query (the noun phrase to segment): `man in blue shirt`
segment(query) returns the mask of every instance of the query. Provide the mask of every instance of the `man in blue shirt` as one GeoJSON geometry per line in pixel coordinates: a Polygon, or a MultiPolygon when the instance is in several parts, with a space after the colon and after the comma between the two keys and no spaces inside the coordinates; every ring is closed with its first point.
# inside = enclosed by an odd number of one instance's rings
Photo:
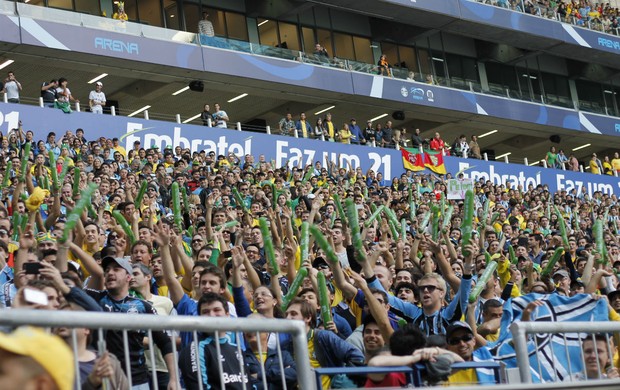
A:
{"type": "Polygon", "coordinates": [[[366,143],[366,139],[365,139],[362,131],[358,125],[357,126],[356,119],[352,118],[350,122],[349,129],[352,135],[351,142],[353,144],[364,144],[366,143]]]}

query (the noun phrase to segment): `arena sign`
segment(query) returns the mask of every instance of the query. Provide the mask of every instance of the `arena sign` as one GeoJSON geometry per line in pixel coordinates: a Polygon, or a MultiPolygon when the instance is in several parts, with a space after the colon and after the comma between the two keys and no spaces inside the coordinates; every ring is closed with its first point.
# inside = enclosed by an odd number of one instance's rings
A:
{"type": "MultiPolygon", "coordinates": [[[[212,151],[218,155],[226,155],[232,152],[239,156],[251,154],[257,157],[263,154],[267,160],[273,160],[278,168],[285,164],[300,166],[320,161],[324,166],[327,161],[332,161],[343,167],[361,168],[365,172],[369,169],[382,172],[387,181],[404,173],[401,153],[395,150],[343,144],[216,128],[152,120],[85,113],[64,114],[60,110],[13,104],[0,103],[0,130],[5,134],[22,120],[25,130],[33,130],[36,140],[45,139],[49,131],[56,132],[58,140],[68,128],[73,131],[78,128],[84,129],[86,138],[90,140],[103,136],[110,138],[117,137],[126,149],[131,149],[136,140],[145,148],[156,146],[161,150],[167,146],[179,146],[196,151],[212,151]]],[[[620,196],[620,181],[616,177],[519,165],[451,157],[443,159],[449,173],[463,172],[465,178],[476,180],[489,180],[496,184],[506,184],[513,188],[546,185],[551,192],[576,189],[577,193],[586,193],[590,195],[596,191],[620,196]]]]}

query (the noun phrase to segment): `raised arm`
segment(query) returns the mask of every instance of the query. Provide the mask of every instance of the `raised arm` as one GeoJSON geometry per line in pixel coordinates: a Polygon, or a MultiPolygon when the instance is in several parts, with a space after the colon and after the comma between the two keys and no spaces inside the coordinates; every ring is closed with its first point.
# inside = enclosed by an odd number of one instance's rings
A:
{"type": "Polygon", "coordinates": [[[163,225],[160,221],[157,226],[154,226],[154,241],[159,245],[162,264],[162,268],[164,276],[164,279],[169,290],[170,298],[175,306],[179,303],[185,294],[181,283],[177,280],[171,255],[170,248],[170,235],[163,230],[163,225]]]}

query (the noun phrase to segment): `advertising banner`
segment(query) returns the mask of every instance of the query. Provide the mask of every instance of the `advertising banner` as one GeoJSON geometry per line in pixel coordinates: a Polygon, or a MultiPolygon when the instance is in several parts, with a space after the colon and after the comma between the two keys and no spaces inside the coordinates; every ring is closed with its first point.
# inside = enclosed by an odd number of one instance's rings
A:
{"type": "MultiPolygon", "coordinates": [[[[323,164],[330,160],[344,167],[361,168],[366,173],[369,169],[382,174],[389,181],[405,172],[401,152],[393,149],[375,148],[368,146],[346,145],[338,143],[257,133],[127,117],[80,113],[64,114],[61,110],[13,104],[0,103],[0,131],[5,134],[22,120],[25,130],[33,130],[36,140],[45,139],[49,131],[56,132],[58,140],[68,128],[73,131],[78,128],[84,129],[86,139],[93,140],[101,136],[109,138],[118,137],[125,148],[131,149],[135,141],[140,141],[142,147],[148,148],[155,145],[162,149],[169,145],[188,148],[194,151],[213,151],[218,155],[225,155],[232,152],[240,156],[250,154],[256,157],[264,155],[268,161],[274,159],[278,167],[288,164],[298,166],[312,164],[318,160],[323,164]]],[[[527,189],[539,185],[547,186],[550,191],[565,190],[591,194],[597,191],[620,196],[620,181],[615,177],[521,165],[445,156],[444,161],[447,172],[454,174],[462,171],[464,179],[490,181],[497,185],[504,184],[510,187],[527,189]]],[[[431,173],[427,170],[419,173],[431,173]]]]}

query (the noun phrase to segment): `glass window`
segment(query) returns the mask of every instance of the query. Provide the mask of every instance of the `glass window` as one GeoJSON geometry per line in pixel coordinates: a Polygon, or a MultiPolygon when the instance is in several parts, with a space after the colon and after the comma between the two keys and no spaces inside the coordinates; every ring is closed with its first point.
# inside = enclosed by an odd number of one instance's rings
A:
{"type": "MultiPolygon", "coordinates": [[[[177,3],[176,1],[164,0],[164,11],[166,23],[165,27],[170,29],[180,30],[180,17],[177,3]]],[[[142,15],[142,1],[140,4],[140,14],[141,20],[143,20],[142,15]]]]}
{"type": "Polygon", "coordinates": [[[572,103],[570,96],[568,82],[567,78],[563,76],[545,73],[541,73],[542,79],[547,104],[559,105],[566,107],[571,107],[572,103]]]}
{"type": "Polygon", "coordinates": [[[386,55],[388,63],[392,65],[396,63],[399,63],[398,49],[397,45],[389,43],[383,43],[381,44],[382,54],[386,55]]]}
{"type": "MultiPolygon", "coordinates": [[[[130,21],[134,21],[134,22],[138,20],[136,1],[134,0],[127,0],[129,1],[125,1],[125,13],[127,14],[129,22],[130,21]]],[[[114,4],[114,13],[118,12],[118,4],[114,4]]]]}
{"type": "Polygon", "coordinates": [[[351,35],[339,33],[334,33],[334,42],[335,50],[334,55],[341,59],[354,59],[355,57],[354,49],[353,44],[353,40],[351,35]]]}
{"type": "Polygon", "coordinates": [[[592,111],[600,111],[600,108],[604,106],[604,102],[603,93],[601,86],[597,83],[581,80],[576,80],[576,84],[580,107],[587,110],[592,111]]]}
{"type": "Polygon", "coordinates": [[[229,12],[226,12],[225,15],[228,38],[240,40],[247,41],[249,40],[248,35],[247,24],[245,16],[241,14],[229,12]]]}
{"type": "MultiPolygon", "coordinates": [[[[146,24],[152,26],[160,27],[164,27],[162,17],[162,13],[160,7],[160,2],[157,0],[141,0],[138,4],[138,15],[140,19],[140,23],[146,24]]],[[[176,10],[176,1],[164,1],[164,8],[167,15],[171,11],[172,15],[176,15],[173,17],[178,17],[176,10]]],[[[169,26],[169,28],[175,28],[170,26],[169,26]]]]}
{"type": "Polygon", "coordinates": [[[430,74],[432,75],[431,67],[431,63],[432,61],[429,54],[428,50],[424,49],[419,49],[418,52],[420,71],[425,76],[430,74]]]}
{"type": "Polygon", "coordinates": [[[262,19],[258,18],[258,25],[260,44],[262,45],[276,47],[279,43],[277,32],[277,22],[270,20],[262,19]]]}
{"type": "Polygon", "coordinates": [[[353,36],[353,44],[355,52],[355,60],[366,63],[373,63],[373,56],[370,39],[361,37],[353,36]]]}
{"type": "Polygon", "coordinates": [[[196,33],[198,32],[198,24],[202,17],[197,4],[184,3],[183,8],[184,6],[185,29],[186,31],[196,33]]]}
{"type": "MultiPolygon", "coordinates": [[[[99,6],[99,2],[95,2],[88,0],[75,0],[75,10],[78,12],[97,16],[101,16],[101,11],[99,6]]],[[[33,4],[33,2],[29,2],[29,4],[33,4]]]]}
{"type": "Polygon", "coordinates": [[[417,73],[419,71],[418,68],[417,61],[414,48],[405,46],[399,46],[399,56],[400,62],[398,65],[403,68],[406,68],[417,73]]]}
{"type": "Polygon", "coordinates": [[[216,10],[215,9],[203,8],[203,12],[206,11],[209,16],[209,20],[212,22],[214,30],[216,36],[226,36],[226,26],[225,15],[224,11],[216,10]]]}
{"type": "Polygon", "coordinates": [[[618,116],[618,109],[617,105],[618,93],[618,89],[611,86],[603,85],[603,93],[607,115],[611,115],[618,116]]]}
{"type": "Polygon", "coordinates": [[[334,54],[334,49],[332,44],[332,40],[330,31],[322,29],[318,29],[317,32],[317,43],[321,44],[322,47],[326,49],[327,53],[331,56],[335,55],[334,54]]]}
{"type": "Polygon", "coordinates": [[[304,48],[305,53],[309,54],[313,54],[315,47],[316,39],[315,41],[314,33],[314,29],[307,27],[302,27],[302,36],[304,48]]]}
{"type": "Polygon", "coordinates": [[[464,80],[478,82],[479,80],[479,76],[477,71],[477,67],[476,60],[472,58],[451,54],[446,54],[446,60],[449,74],[450,78],[456,78],[464,80]]]}
{"type": "Polygon", "coordinates": [[[73,10],[73,7],[72,0],[49,0],[48,3],[49,7],[73,10]]]}
{"type": "Polygon", "coordinates": [[[280,47],[285,48],[292,50],[300,50],[300,46],[298,30],[296,25],[288,23],[278,22],[280,39],[280,47]]]}

